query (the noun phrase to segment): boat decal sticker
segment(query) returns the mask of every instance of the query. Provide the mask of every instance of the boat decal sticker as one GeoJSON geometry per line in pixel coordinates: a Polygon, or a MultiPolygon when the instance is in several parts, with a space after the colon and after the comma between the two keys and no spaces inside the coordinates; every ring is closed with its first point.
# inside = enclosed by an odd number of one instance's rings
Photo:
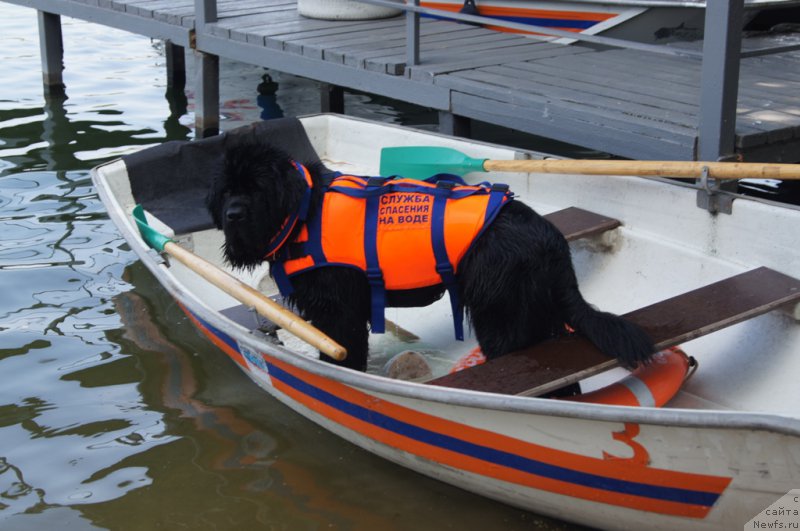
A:
{"type": "Polygon", "coordinates": [[[239,350],[246,361],[251,368],[256,368],[266,374],[268,374],[268,367],[266,362],[260,352],[254,350],[243,344],[238,343],[239,350]]]}
{"type": "Polygon", "coordinates": [[[595,458],[553,449],[416,411],[376,397],[265,356],[274,387],[305,406],[335,422],[382,443],[454,468],[517,484],[603,503],[666,514],[702,518],[706,516],[730,482],[731,478],[673,471],[600,458],[595,458]]]}

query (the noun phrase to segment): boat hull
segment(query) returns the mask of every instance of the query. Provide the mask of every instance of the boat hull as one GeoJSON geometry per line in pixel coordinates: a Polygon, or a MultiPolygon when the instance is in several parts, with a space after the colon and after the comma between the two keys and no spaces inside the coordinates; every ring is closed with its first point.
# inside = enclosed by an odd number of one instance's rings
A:
{"type": "Polygon", "coordinates": [[[421,390],[420,397],[394,393],[382,385],[353,385],[272,353],[259,351],[257,346],[232,338],[184,307],[193,322],[261,387],[295,411],[346,440],[395,463],[484,496],[540,514],[604,529],[730,529],[742,525],[792,489],[800,479],[797,474],[796,436],[750,426],[719,427],[653,423],[625,419],[609,420],[578,412],[540,413],[441,401],[421,390]]]}
{"type": "MultiPolygon", "coordinates": [[[[541,2],[521,0],[476,0],[477,13],[470,13],[501,21],[512,22],[571,32],[603,36],[648,43],[661,43],[701,39],[703,34],[705,15],[704,4],[697,2],[596,2],[541,2]]],[[[442,0],[428,1],[422,0],[421,6],[451,12],[459,12],[465,3],[460,0],[442,0]]],[[[748,22],[765,7],[749,2],[743,14],[743,24],[748,22]]],[[[521,30],[486,24],[488,28],[500,31],[516,33],[527,33],[521,30]]]]}

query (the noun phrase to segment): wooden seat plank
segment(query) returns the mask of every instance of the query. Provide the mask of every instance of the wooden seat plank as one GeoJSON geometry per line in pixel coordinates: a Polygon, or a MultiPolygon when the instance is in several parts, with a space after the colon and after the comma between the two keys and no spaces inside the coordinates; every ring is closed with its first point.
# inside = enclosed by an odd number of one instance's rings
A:
{"type": "Polygon", "coordinates": [[[592,212],[575,207],[569,207],[544,216],[544,218],[554,224],[565,237],[569,241],[590,237],[618,227],[621,225],[620,221],[615,219],[599,215],[592,212]]]}
{"type": "MultiPolygon", "coordinates": [[[[641,326],[651,337],[659,350],[705,335],[762,314],[784,305],[800,301],[800,281],[768,268],[761,267],[703,287],[623,315],[627,319],[641,326]]],[[[506,394],[540,395],[617,366],[616,360],[604,355],[586,339],[578,335],[571,335],[545,342],[465,370],[432,380],[428,384],[506,394]]]]}

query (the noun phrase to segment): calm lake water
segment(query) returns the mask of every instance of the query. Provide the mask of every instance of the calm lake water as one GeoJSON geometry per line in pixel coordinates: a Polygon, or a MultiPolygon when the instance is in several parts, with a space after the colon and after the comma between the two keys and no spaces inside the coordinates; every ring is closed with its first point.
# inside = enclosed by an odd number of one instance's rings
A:
{"type": "MultiPolygon", "coordinates": [[[[42,96],[36,12],[0,2],[0,268],[0,530],[166,529],[401,530],[405,529],[512,530],[575,528],[472,495],[390,464],[336,438],[274,401],[247,379],[223,354],[202,338],[131,253],[106,215],[91,183],[88,170],[103,161],[167,140],[192,138],[192,99],[166,95],[165,62],[159,42],[63,17],[67,99],[47,101],[42,96]]],[[[264,69],[223,62],[222,94],[225,129],[270,115],[300,115],[319,111],[316,83],[270,71],[278,87],[274,94],[257,96],[264,69]]],[[[348,92],[345,100],[350,115],[433,128],[436,113],[348,92]]]]}

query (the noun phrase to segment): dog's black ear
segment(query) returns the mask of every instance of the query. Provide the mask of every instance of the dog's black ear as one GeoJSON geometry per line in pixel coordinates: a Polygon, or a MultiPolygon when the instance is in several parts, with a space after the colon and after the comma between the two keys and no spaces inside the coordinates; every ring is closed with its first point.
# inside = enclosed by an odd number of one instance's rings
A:
{"type": "Polygon", "coordinates": [[[206,195],[206,206],[212,218],[212,220],[217,229],[222,229],[222,211],[223,193],[221,184],[223,179],[218,175],[214,180],[206,195]]]}

